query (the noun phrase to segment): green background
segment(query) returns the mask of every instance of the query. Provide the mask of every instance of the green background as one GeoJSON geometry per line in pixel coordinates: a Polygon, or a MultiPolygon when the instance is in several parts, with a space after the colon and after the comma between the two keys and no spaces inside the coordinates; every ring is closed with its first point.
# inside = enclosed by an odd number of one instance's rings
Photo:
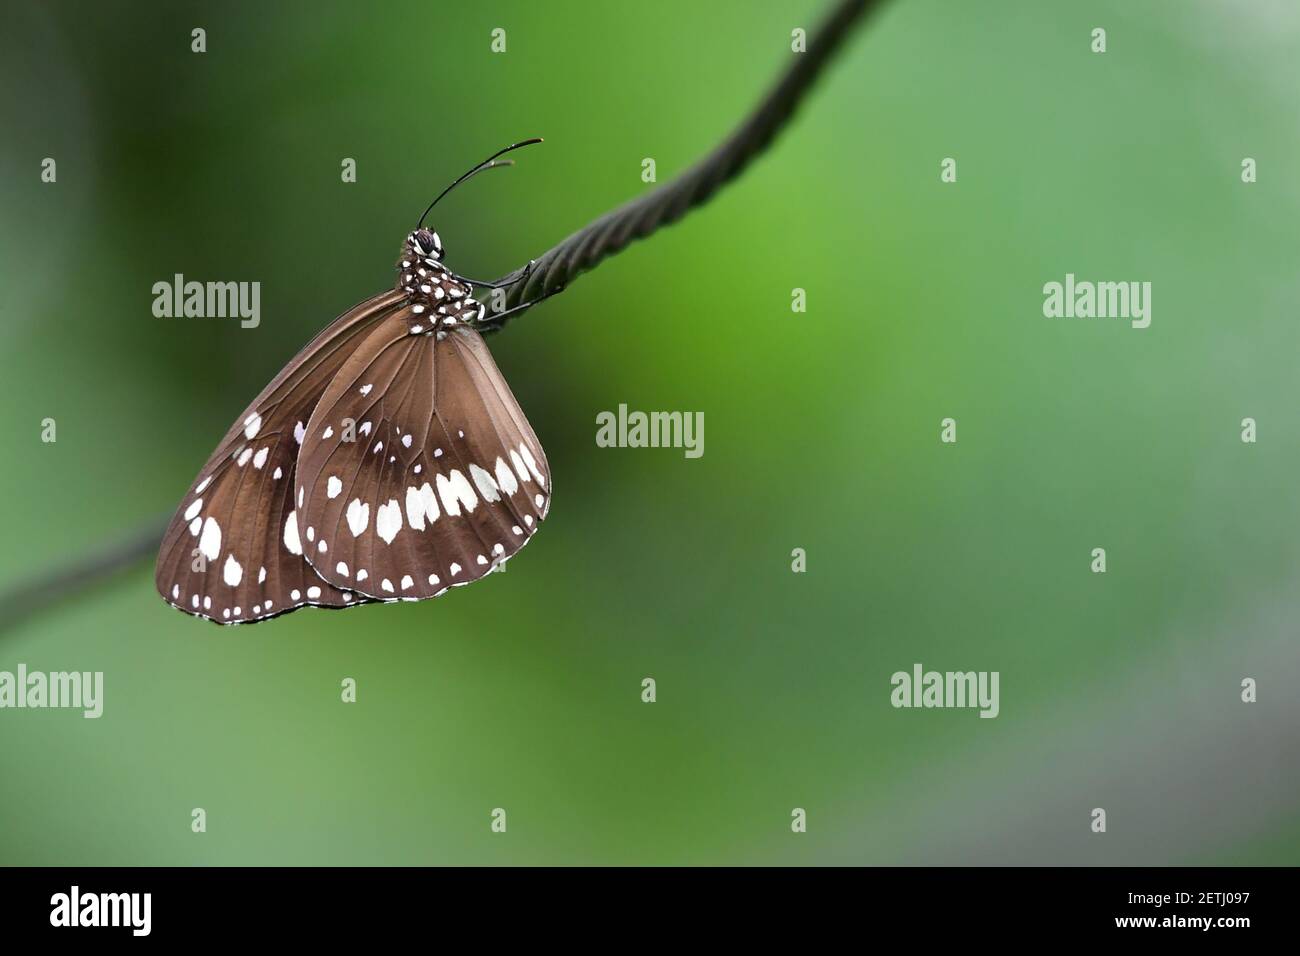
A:
{"type": "MultiPolygon", "coordinates": [[[[1300,9],[1283,2],[895,2],[858,33],[771,152],[698,214],[616,257],[489,342],[546,449],[556,490],[546,528],[505,573],[432,602],[291,615],[257,627],[219,628],[168,609],[153,591],[151,560],[0,635],[0,669],[103,670],[106,713],[0,710],[0,862],[11,864],[1295,863],[1300,852],[1297,420],[1300,9]],[[913,665],[1001,672],[1001,716],[890,707],[890,675],[913,665]],[[1041,287],[1065,277],[1152,282],[1152,325],[1044,318],[1041,287]],[[595,447],[596,414],[622,404],[705,413],[705,453],[595,447]],[[1092,548],[1107,548],[1109,572],[1089,573],[1092,548]],[[1240,702],[1241,678],[1259,680],[1259,702],[1240,702]],[[1091,808],[1107,809],[1108,833],[1089,832],[1091,808]],[[960,441],[941,445],[938,423],[951,415],[960,441]],[[508,833],[489,832],[492,808],[508,810],[508,833]],[[958,159],[958,182],[939,182],[942,158],[958,159]],[[1108,53],[1089,52],[1095,26],[1108,29],[1108,53]],[[1239,440],[1245,416],[1259,421],[1258,444],[1239,440]],[[359,702],[340,702],[342,678],[357,679],[359,702]],[[1245,156],[1259,161],[1259,182],[1240,182],[1245,156]],[[793,807],[808,810],[808,833],[791,833],[793,807]],[[791,313],[792,288],[807,289],[807,314],[791,313]],[[208,832],[191,833],[191,808],[207,810],[208,832]],[[658,702],[640,702],[645,676],[657,679],[658,702]],[[793,548],[807,549],[807,573],[791,573],[793,548]]],[[[0,372],[3,382],[0,583],[23,581],[169,510],[237,413],[314,332],[356,301],[389,287],[398,244],[432,194],[493,149],[533,134],[548,140],[443,202],[435,220],[455,269],[484,278],[505,272],[642,190],[641,159],[653,156],[664,182],[725,135],[790,59],[790,30],[815,25],[822,2],[7,4],[0,39],[0,372]],[[180,272],[190,279],[261,281],[263,322],[153,318],[151,285],[180,272]],[[194,26],[207,29],[208,53],[189,52],[194,26]],[[507,53],[489,52],[492,28],[507,29],[507,53]],[[58,160],[56,185],[38,178],[45,156],[58,160]],[[357,159],[358,182],[341,183],[342,158],[357,159]],[[40,442],[45,417],[57,419],[57,444],[40,442]]]]}

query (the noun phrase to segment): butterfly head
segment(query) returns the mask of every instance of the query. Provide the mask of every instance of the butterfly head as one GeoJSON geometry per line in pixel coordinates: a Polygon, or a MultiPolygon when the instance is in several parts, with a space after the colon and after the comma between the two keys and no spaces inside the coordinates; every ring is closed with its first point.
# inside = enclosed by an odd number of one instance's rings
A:
{"type": "Polygon", "coordinates": [[[428,258],[440,260],[443,254],[442,244],[437,233],[426,227],[420,227],[410,234],[407,239],[407,247],[412,254],[419,258],[428,258]]]}
{"type": "Polygon", "coordinates": [[[397,289],[412,295],[434,296],[434,286],[441,286],[448,277],[447,271],[441,260],[443,249],[437,233],[428,228],[420,227],[408,234],[403,243],[397,266],[398,276],[397,289]]]}

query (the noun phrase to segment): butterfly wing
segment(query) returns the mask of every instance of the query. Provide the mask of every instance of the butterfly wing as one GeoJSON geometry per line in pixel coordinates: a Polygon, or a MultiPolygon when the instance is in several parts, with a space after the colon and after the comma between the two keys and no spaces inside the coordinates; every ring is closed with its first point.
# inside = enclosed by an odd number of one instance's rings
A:
{"type": "Polygon", "coordinates": [[[379,323],[342,367],[314,410],[299,458],[298,479],[308,556],[320,576],[337,588],[349,588],[380,600],[425,599],[480,578],[524,547],[548,512],[551,474],[540,444],[478,333],[463,324],[444,332],[411,334],[412,315],[400,310],[379,323]],[[356,440],[346,441],[350,421],[356,440]]]}
{"type": "Polygon", "coordinates": [[[192,484],[164,534],[156,566],[155,583],[164,600],[183,611],[225,625],[264,619],[306,605],[342,607],[366,600],[320,579],[302,555],[303,545],[296,533],[294,494],[297,460],[306,425],[322,394],[367,331],[404,300],[403,294],[392,292],[370,298],[336,320],[309,343],[240,415],[192,484]]]}

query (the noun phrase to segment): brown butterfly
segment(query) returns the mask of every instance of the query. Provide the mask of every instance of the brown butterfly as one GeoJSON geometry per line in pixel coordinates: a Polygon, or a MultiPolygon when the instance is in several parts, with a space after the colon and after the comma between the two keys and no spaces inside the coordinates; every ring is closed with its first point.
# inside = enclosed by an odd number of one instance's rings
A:
{"type": "Polygon", "coordinates": [[[503,165],[500,155],[542,140],[534,138],[503,149],[456,180],[433,201],[403,243],[395,289],[364,301],[335,320],[299,352],[239,417],[197,476],[164,534],[156,566],[156,585],[164,600],[180,610],[224,625],[260,621],[307,605],[338,608],[376,601],[421,600],[482,578],[520,550],[545,518],[550,504],[550,472],[542,447],[477,330],[486,307],[473,297],[477,287],[500,287],[461,277],[444,266],[441,239],[423,221],[441,198],[478,171],[503,165]]]}

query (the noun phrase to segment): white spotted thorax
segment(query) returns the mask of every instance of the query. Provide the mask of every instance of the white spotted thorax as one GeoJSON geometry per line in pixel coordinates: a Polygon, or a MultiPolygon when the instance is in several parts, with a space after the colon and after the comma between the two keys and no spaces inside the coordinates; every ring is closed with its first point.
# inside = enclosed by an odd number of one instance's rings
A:
{"type": "Polygon", "coordinates": [[[473,286],[456,278],[442,263],[443,248],[438,233],[422,226],[406,237],[397,266],[398,272],[397,290],[410,296],[412,316],[409,329],[412,334],[432,334],[438,331],[440,339],[445,331],[461,323],[472,324],[481,320],[485,314],[485,305],[472,298],[473,286]]]}

